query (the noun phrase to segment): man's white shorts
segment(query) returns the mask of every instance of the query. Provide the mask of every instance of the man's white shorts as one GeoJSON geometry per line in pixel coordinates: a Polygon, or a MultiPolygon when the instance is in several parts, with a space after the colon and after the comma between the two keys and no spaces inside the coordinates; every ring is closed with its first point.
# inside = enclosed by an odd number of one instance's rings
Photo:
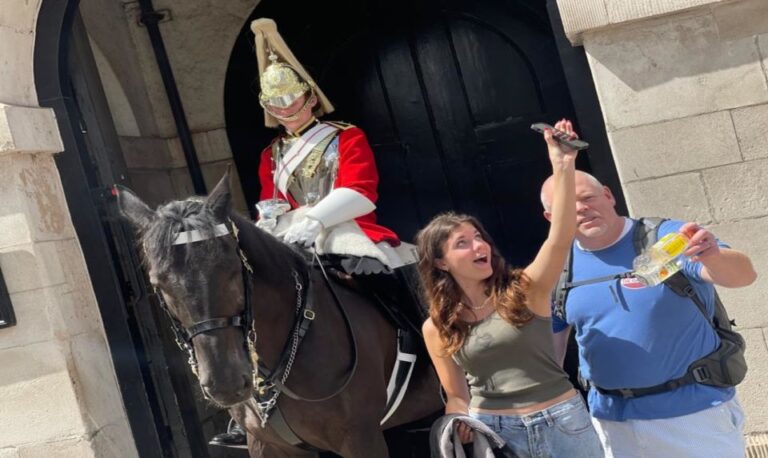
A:
{"type": "Polygon", "coordinates": [[[685,458],[719,458],[744,457],[745,445],[742,430],[744,422],[744,413],[738,401],[735,397],[728,402],[688,415],[664,419],[642,420],[630,420],[619,422],[592,418],[594,426],[602,443],[607,458],[662,458],[666,457],[685,458]]]}

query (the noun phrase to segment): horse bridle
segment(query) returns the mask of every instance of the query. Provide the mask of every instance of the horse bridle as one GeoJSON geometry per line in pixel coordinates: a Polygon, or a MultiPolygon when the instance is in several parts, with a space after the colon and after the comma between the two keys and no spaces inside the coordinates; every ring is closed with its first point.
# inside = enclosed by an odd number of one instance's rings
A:
{"type": "MultiPolygon", "coordinates": [[[[230,317],[212,318],[198,322],[186,327],[172,314],[161,293],[156,290],[156,295],[162,308],[169,317],[175,340],[180,349],[188,354],[188,362],[194,374],[198,377],[198,365],[192,340],[195,336],[217,329],[229,327],[243,327],[246,345],[251,360],[254,394],[257,402],[256,411],[264,428],[281,392],[294,399],[311,402],[321,402],[337,396],[348,386],[356,371],[358,360],[357,345],[350,320],[329,279],[322,263],[313,250],[313,260],[319,267],[345,322],[352,346],[352,363],[346,379],[340,387],[329,395],[318,398],[305,398],[288,389],[285,383],[290,373],[299,346],[315,317],[312,296],[308,293],[312,283],[310,274],[312,266],[306,271],[307,287],[303,286],[299,272],[292,269],[296,292],[296,307],[292,333],[287,338],[277,364],[273,370],[269,370],[260,363],[256,350],[256,333],[253,312],[251,275],[255,272],[241,246],[239,236],[239,230],[232,219],[228,219],[227,223],[215,225],[211,236],[207,236],[197,230],[179,232],[174,239],[173,245],[188,244],[231,234],[235,240],[242,268],[242,277],[244,292],[244,313],[230,317]]],[[[203,395],[207,398],[208,394],[203,391],[203,395]]]]}
{"type": "MultiPolygon", "coordinates": [[[[251,283],[248,276],[254,271],[241,252],[242,278],[244,289],[244,308],[243,313],[230,317],[219,317],[200,321],[186,327],[172,314],[161,292],[155,287],[155,294],[161,307],[170,319],[175,341],[181,350],[188,354],[188,362],[194,374],[198,377],[198,365],[192,340],[197,335],[217,329],[229,327],[242,327],[247,340],[251,340],[252,326],[249,330],[249,323],[253,323],[251,303],[251,283]]],[[[230,234],[230,228],[224,223],[214,226],[212,236],[205,236],[200,230],[195,230],[179,232],[174,239],[172,245],[180,245],[189,244],[210,239],[208,238],[225,236],[230,234]]],[[[207,393],[203,393],[207,398],[207,393]]]]}

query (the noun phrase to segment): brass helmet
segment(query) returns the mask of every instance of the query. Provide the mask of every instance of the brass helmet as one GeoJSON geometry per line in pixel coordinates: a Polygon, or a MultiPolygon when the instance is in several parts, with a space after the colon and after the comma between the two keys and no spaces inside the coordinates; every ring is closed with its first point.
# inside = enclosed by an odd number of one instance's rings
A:
{"type": "Polygon", "coordinates": [[[270,63],[264,70],[260,77],[260,86],[261,90],[259,96],[262,106],[266,105],[274,107],[284,108],[289,106],[304,94],[311,90],[310,85],[302,79],[298,74],[290,65],[278,61],[277,55],[270,51],[269,57],[270,63]]]}
{"type": "Polygon", "coordinates": [[[304,94],[308,94],[306,105],[299,110],[314,108],[308,106],[313,95],[318,99],[314,109],[314,115],[318,116],[334,111],[333,106],[311,77],[301,65],[287,46],[278,32],[274,21],[266,18],[261,18],[251,22],[251,29],[255,36],[255,45],[260,77],[260,84],[261,90],[259,96],[260,103],[265,111],[265,126],[270,127],[275,127],[279,124],[278,117],[269,107],[284,108],[289,106],[304,94]]]}

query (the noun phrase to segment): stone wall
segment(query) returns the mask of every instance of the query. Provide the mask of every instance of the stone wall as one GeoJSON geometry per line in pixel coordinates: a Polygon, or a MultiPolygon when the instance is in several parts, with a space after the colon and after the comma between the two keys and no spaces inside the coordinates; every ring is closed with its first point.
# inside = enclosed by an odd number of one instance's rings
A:
{"type": "MultiPolygon", "coordinates": [[[[140,24],[138,3],[132,1],[82,0],[80,8],[91,41],[95,59],[120,141],[131,186],[140,195],[153,205],[175,198],[181,198],[194,194],[185,159],[146,29],[140,24]]],[[[232,0],[214,3],[203,1],[176,2],[160,0],[153,2],[155,9],[168,15],[160,24],[160,28],[206,183],[209,189],[219,180],[227,164],[232,163],[232,153],[226,136],[223,99],[225,78],[229,57],[236,38],[259,0],[232,0]]],[[[235,207],[245,212],[245,203],[234,168],[235,207]]]]}
{"type": "Polygon", "coordinates": [[[764,395],[768,386],[768,315],[763,300],[768,294],[768,192],[768,70],[768,4],[763,0],[724,1],[688,0],[647,2],[608,0],[558,0],[568,36],[576,43],[582,43],[589,60],[623,189],[631,214],[668,216],[703,223],[735,248],[748,252],[760,276],[755,285],[739,290],[721,290],[723,299],[748,341],[750,372],[738,391],[747,413],[746,431],[753,446],[751,454],[768,441],[768,399],[764,395]]]}
{"type": "Polygon", "coordinates": [[[4,57],[0,70],[0,224],[0,264],[18,321],[17,326],[0,330],[0,456],[7,458],[46,457],[129,457],[137,455],[117,384],[101,321],[79,243],[75,236],[53,155],[63,149],[53,112],[38,107],[32,68],[36,21],[40,0],[14,3],[14,7],[0,10],[0,54],[4,57]]]}

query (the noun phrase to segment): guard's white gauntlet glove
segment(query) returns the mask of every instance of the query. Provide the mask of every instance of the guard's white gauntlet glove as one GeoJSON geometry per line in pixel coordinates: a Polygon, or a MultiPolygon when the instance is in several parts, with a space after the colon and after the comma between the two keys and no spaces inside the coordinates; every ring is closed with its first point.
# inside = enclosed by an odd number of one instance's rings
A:
{"type": "Polygon", "coordinates": [[[290,226],[283,236],[283,241],[286,243],[294,243],[306,247],[312,246],[323,228],[323,226],[319,221],[305,216],[299,221],[290,226]]]}
{"type": "Polygon", "coordinates": [[[324,228],[330,228],[341,223],[372,212],[376,207],[370,200],[360,193],[349,188],[340,187],[335,189],[306,212],[303,218],[289,227],[282,237],[285,243],[297,243],[307,247],[312,246],[324,228]]]}

